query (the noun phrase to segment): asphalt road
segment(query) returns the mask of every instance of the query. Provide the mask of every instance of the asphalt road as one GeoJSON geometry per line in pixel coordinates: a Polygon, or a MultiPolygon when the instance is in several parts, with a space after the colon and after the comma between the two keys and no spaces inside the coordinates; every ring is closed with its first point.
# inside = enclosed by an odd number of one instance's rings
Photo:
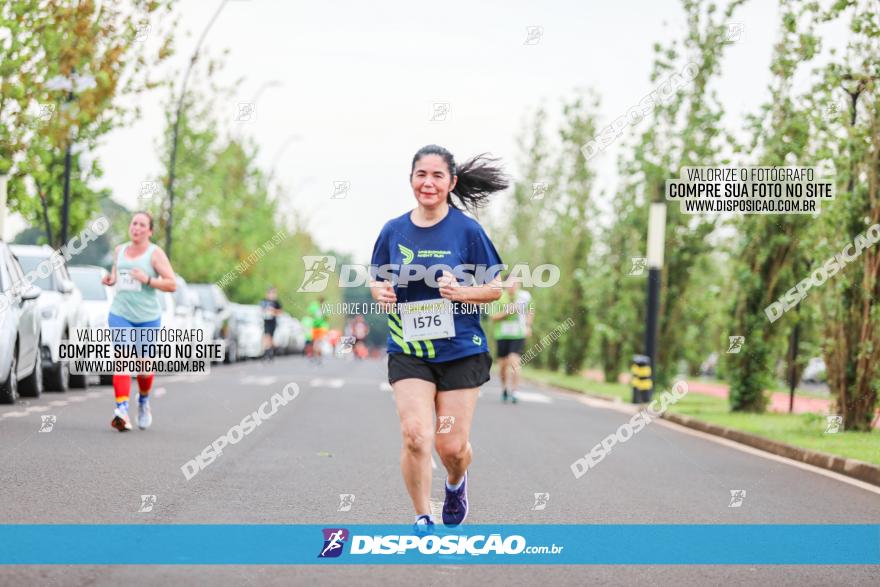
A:
{"type": "MultiPolygon", "coordinates": [[[[0,523],[182,524],[186,523],[305,524],[412,523],[412,510],[399,473],[399,435],[395,407],[385,380],[385,361],[328,360],[320,367],[298,357],[214,367],[209,376],[157,378],[152,429],[121,434],[109,427],[113,408],[112,389],[104,387],[44,394],[42,398],[0,408],[0,523]],[[299,395],[189,481],[180,467],[291,381],[301,388],[299,395]],[[340,494],[355,495],[351,511],[340,511],[340,494]],[[142,495],[157,496],[150,512],[142,512],[142,495]],[[51,432],[39,432],[45,416],[51,416],[51,432]]],[[[496,379],[483,387],[472,436],[475,458],[469,476],[470,523],[650,524],[713,523],[880,523],[880,490],[662,422],[649,425],[578,480],[569,465],[631,417],[625,411],[563,391],[525,386],[520,405],[502,404],[496,379]],[[740,507],[731,507],[731,490],[746,490],[740,507]],[[545,509],[535,509],[535,493],[550,493],[545,509]]],[[[0,566],[1,585],[280,585],[303,584],[338,585],[473,585],[584,585],[681,584],[808,585],[876,585],[878,568],[866,566],[405,566],[335,567],[235,566],[52,566],[0,566]]],[[[443,468],[437,456],[433,496],[442,500],[443,468]]],[[[124,544],[123,549],[151,548],[149,544],[124,544]]]]}

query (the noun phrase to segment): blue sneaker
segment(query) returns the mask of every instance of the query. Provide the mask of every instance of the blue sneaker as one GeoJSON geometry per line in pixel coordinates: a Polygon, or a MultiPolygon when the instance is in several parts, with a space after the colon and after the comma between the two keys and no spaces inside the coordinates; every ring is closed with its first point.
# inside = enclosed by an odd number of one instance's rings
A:
{"type": "Polygon", "coordinates": [[[152,420],[151,409],[150,407],[149,396],[142,396],[139,397],[139,409],[137,422],[140,429],[145,430],[151,426],[152,420]]]}
{"type": "Polygon", "coordinates": [[[455,526],[459,525],[466,519],[468,511],[467,488],[467,472],[465,472],[464,478],[460,487],[455,492],[446,488],[446,494],[443,507],[442,514],[443,523],[448,526],[455,526]]]}
{"type": "Polygon", "coordinates": [[[425,514],[418,517],[413,527],[415,533],[424,535],[429,534],[433,534],[434,532],[435,523],[430,515],[425,514]]]}

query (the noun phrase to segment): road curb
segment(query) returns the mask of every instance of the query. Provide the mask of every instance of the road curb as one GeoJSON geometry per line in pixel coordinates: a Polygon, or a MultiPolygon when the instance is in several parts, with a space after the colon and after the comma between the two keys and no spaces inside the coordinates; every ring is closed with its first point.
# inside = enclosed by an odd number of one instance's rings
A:
{"type": "Polygon", "coordinates": [[[858,460],[798,447],[770,439],[754,434],[737,430],[714,424],[679,414],[664,412],[662,418],[680,425],[735,441],[773,454],[836,472],[880,487],[880,467],[858,460]]]}
{"type": "MultiPolygon", "coordinates": [[[[763,437],[758,435],[713,424],[692,417],[668,412],[661,414],[663,419],[677,424],[753,447],[763,451],[845,475],[880,487],[880,467],[863,461],[798,447],[763,437]]],[[[554,384],[548,384],[529,379],[534,384],[574,392],[580,395],[621,405],[625,404],[620,398],[587,392],[554,384]]]]}

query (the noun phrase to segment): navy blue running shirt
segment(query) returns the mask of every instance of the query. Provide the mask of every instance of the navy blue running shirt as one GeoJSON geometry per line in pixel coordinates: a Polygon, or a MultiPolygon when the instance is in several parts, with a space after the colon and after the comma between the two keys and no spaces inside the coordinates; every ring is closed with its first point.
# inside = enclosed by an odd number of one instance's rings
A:
{"type": "MultiPolygon", "coordinates": [[[[371,263],[375,278],[387,282],[390,275],[399,276],[402,265],[420,265],[426,269],[435,265],[446,265],[449,271],[462,277],[466,274],[475,277],[475,286],[491,282],[503,268],[501,260],[494,246],[479,223],[456,208],[450,206],[447,216],[431,227],[418,227],[412,221],[408,212],[387,222],[382,229],[374,247],[371,263]],[[383,277],[382,267],[390,264],[398,266],[391,270],[383,277]],[[477,270],[456,268],[461,265],[475,265],[477,270]]],[[[432,362],[449,361],[489,351],[485,335],[480,325],[480,314],[472,307],[468,309],[460,302],[454,305],[455,337],[420,341],[405,342],[399,313],[388,313],[389,334],[387,341],[387,352],[408,354],[432,362]]],[[[394,288],[398,303],[402,303],[441,298],[438,288],[422,280],[410,280],[405,287],[398,285],[394,288]]],[[[434,270],[435,280],[442,274],[442,270],[434,270]]]]}

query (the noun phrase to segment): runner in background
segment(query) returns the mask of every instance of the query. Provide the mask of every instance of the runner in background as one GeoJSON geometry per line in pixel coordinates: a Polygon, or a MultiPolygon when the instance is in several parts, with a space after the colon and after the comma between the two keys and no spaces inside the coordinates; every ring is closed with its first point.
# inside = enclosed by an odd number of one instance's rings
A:
{"type": "Polygon", "coordinates": [[[277,318],[282,312],[282,307],[277,298],[277,291],[275,287],[271,287],[267,290],[266,297],[259,303],[263,314],[264,329],[263,340],[263,357],[274,361],[274,335],[277,325],[277,318]]]}
{"type": "Polygon", "coordinates": [[[368,349],[366,347],[366,339],[369,333],[369,327],[363,315],[357,315],[351,325],[351,335],[355,338],[354,353],[355,358],[360,360],[366,357],[368,353],[368,349]]]}
{"type": "Polygon", "coordinates": [[[316,301],[312,301],[307,308],[307,314],[312,318],[312,356],[317,364],[321,364],[321,360],[323,353],[323,347],[326,343],[325,337],[328,330],[328,324],[323,311],[323,307],[326,299],[322,296],[316,301]]]}
{"type": "Polygon", "coordinates": [[[301,318],[300,322],[303,330],[305,342],[303,353],[306,357],[311,358],[313,354],[313,321],[311,316],[306,315],[301,318]]]}
{"type": "Polygon", "coordinates": [[[520,379],[520,361],[525,345],[525,340],[531,333],[531,325],[535,314],[531,306],[531,296],[527,291],[519,289],[519,283],[507,277],[503,294],[499,300],[493,303],[491,318],[495,323],[494,334],[497,347],[497,356],[502,386],[502,401],[506,402],[509,397],[514,405],[518,400],[516,393],[520,379]]]}
{"type": "MultiPolygon", "coordinates": [[[[112,270],[101,280],[105,285],[116,286],[116,294],[109,311],[108,324],[111,329],[122,328],[125,335],[133,328],[160,328],[162,309],[156,291],[176,292],[176,280],[174,271],[164,251],[149,240],[153,233],[153,217],[147,212],[140,211],[134,214],[129,225],[130,242],[116,247],[112,270]]],[[[111,426],[122,432],[132,429],[128,412],[131,383],[131,375],[118,373],[113,375],[113,383],[116,405],[111,426]]],[[[154,381],[154,373],[142,373],[137,375],[139,398],[138,426],[142,429],[148,428],[152,422],[149,394],[154,381]]]]}

